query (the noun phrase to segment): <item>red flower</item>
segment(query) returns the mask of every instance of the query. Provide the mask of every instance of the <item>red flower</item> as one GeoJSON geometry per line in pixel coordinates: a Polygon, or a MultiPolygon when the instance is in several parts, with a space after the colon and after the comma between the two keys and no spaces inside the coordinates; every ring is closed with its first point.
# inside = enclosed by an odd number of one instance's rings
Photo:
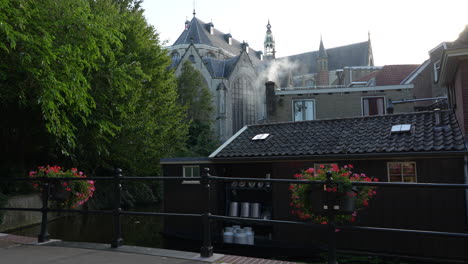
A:
{"type": "Polygon", "coordinates": [[[369,200],[365,199],[363,201],[363,206],[368,206],[369,204],[368,205],[368,201],[369,200]]]}
{"type": "Polygon", "coordinates": [[[327,221],[322,221],[321,223],[322,225],[326,225],[327,223],[327,221]]]}
{"type": "Polygon", "coordinates": [[[297,179],[301,179],[302,177],[302,175],[298,173],[294,174],[294,177],[297,179]]]}
{"type": "Polygon", "coordinates": [[[374,178],[373,181],[375,182],[379,182],[379,179],[378,178],[374,178]]]}

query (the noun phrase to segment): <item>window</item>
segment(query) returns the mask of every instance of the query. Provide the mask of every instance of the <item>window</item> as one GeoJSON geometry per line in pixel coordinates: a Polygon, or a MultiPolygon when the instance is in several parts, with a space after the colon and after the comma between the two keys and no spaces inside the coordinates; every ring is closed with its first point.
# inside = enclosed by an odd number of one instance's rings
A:
{"type": "Polygon", "coordinates": [[[315,100],[293,100],[293,105],[292,103],[293,111],[293,121],[314,120],[315,118],[315,100]]]}
{"type": "Polygon", "coordinates": [[[309,79],[305,81],[305,86],[310,87],[315,86],[315,84],[314,80],[310,79],[309,79]]]}
{"type": "Polygon", "coordinates": [[[254,89],[252,86],[252,80],[243,76],[234,81],[233,85],[232,94],[232,112],[233,116],[232,123],[233,133],[237,132],[241,128],[246,125],[254,124],[256,119],[255,98],[256,98],[254,89]]]}
{"type": "Polygon", "coordinates": [[[183,166],[183,177],[188,178],[188,179],[183,181],[184,184],[188,184],[193,183],[191,184],[196,184],[201,183],[198,181],[190,180],[190,178],[195,177],[199,177],[200,175],[200,170],[199,166],[183,166]]]}
{"type": "Polygon", "coordinates": [[[179,59],[180,58],[180,54],[176,51],[175,51],[170,55],[172,55],[172,59],[175,60],[179,59]]]}
{"type": "Polygon", "coordinates": [[[193,63],[195,63],[195,56],[194,55],[190,55],[189,58],[189,60],[193,63]]]}
{"type": "Polygon", "coordinates": [[[322,170],[324,169],[320,167],[323,166],[325,170],[326,169],[330,169],[332,165],[337,165],[337,163],[324,163],[322,164],[314,164],[314,170],[317,171],[317,170],[322,169],[322,170]]]}
{"type": "Polygon", "coordinates": [[[439,73],[440,67],[440,61],[437,61],[437,62],[433,64],[434,72],[434,82],[437,82],[438,80],[439,73]]]}
{"type": "Polygon", "coordinates": [[[382,115],[386,114],[385,113],[385,108],[384,97],[363,97],[362,100],[363,116],[382,115]]]}
{"type": "Polygon", "coordinates": [[[388,181],[391,182],[417,182],[416,171],[416,163],[414,162],[389,162],[387,163],[388,167],[388,181]]]}

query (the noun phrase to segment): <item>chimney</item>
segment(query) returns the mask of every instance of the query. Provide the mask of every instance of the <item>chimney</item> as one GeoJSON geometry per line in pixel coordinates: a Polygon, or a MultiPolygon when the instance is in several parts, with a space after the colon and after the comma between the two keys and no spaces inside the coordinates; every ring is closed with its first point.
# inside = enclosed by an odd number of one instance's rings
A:
{"type": "Polygon", "coordinates": [[[394,110],[394,106],[391,99],[388,99],[387,108],[387,114],[393,114],[394,110]]]}
{"type": "Polygon", "coordinates": [[[276,86],[275,82],[271,81],[267,81],[265,84],[266,90],[265,88],[266,98],[266,118],[267,122],[270,122],[275,121],[276,117],[276,99],[275,92],[276,86]]]}

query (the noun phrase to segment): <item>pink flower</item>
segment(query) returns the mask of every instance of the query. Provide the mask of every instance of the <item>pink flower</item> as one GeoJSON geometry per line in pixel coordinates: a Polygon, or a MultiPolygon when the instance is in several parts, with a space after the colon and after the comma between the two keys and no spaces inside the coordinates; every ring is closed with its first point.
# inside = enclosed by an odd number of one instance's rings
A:
{"type": "Polygon", "coordinates": [[[62,185],[64,186],[68,186],[67,182],[63,182],[62,185]]]}
{"type": "Polygon", "coordinates": [[[315,170],[313,169],[315,168],[310,168],[306,170],[307,173],[312,174],[313,174],[315,170]]]}

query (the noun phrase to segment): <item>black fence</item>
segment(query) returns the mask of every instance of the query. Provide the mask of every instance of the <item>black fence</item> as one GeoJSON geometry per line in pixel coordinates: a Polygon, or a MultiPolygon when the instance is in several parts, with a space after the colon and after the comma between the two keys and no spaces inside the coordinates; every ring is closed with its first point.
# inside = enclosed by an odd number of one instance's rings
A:
{"type": "MultiPolygon", "coordinates": [[[[201,257],[211,257],[213,253],[211,226],[212,220],[234,220],[247,223],[263,223],[280,224],[303,225],[308,227],[327,228],[328,240],[328,263],[336,264],[336,229],[351,230],[361,230],[381,232],[407,233],[451,237],[468,238],[468,233],[459,233],[422,230],[388,228],[364,226],[336,225],[335,216],[339,213],[334,208],[331,200],[325,200],[328,210],[327,214],[329,219],[326,225],[313,224],[305,222],[268,219],[259,219],[224,216],[211,213],[211,182],[251,181],[253,178],[242,178],[211,176],[207,167],[201,177],[191,177],[190,180],[202,182],[205,198],[205,211],[201,214],[192,214],[161,212],[138,212],[122,210],[121,205],[122,181],[131,180],[184,181],[187,177],[123,177],[121,169],[116,169],[114,177],[60,178],[53,178],[53,180],[89,180],[112,181],[114,186],[114,203],[113,210],[89,210],[54,208],[48,207],[52,178],[0,178],[0,182],[5,181],[42,181],[42,208],[0,208],[4,211],[21,211],[42,212],[41,230],[38,236],[38,242],[45,242],[49,241],[48,224],[48,212],[57,212],[99,214],[111,214],[113,218],[113,238],[111,242],[111,247],[116,248],[124,244],[121,228],[121,216],[126,215],[151,216],[201,217],[203,225],[203,240],[200,252],[201,257]]],[[[451,189],[468,189],[468,184],[421,183],[374,182],[351,182],[356,186],[370,186],[390,188],[428,188],[451,189]]],[[[330,176],[327,181],[308,181],[288,179],[271,179],[255,178],[256,182],[262,182],[288,184],[311,184],[320,185],[333,183],[330,176]]]]}

